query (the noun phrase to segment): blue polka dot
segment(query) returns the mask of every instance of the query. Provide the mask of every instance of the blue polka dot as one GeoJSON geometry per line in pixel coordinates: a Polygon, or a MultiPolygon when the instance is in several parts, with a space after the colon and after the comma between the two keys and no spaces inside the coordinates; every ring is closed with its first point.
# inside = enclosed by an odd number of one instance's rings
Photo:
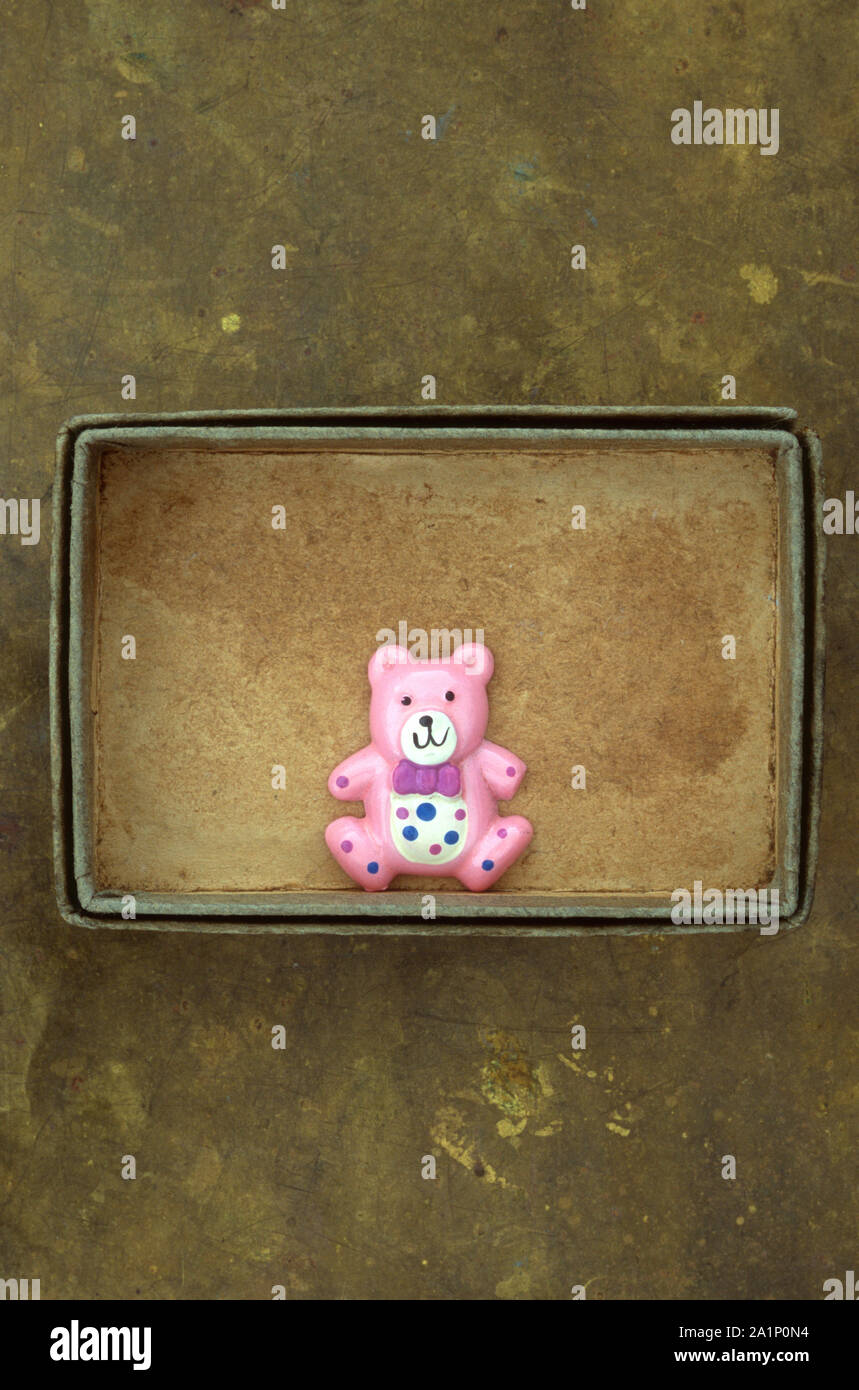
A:
{"type": "Polygon", "coordinates": [[[459,839],[459,833],[455,831],[451,830],[446,832],[443,838],[445,843],[449,845],[453,845],[457,843],[459,839]]]}
{"type": "Polygon", "coordinates": [[[372,874],[376,874],[379,870],[379,864],[375,861],[371,861],[367,866],[367,871],[372,874]]]}
{"type": "Polygon", "coordinates": [[[487,871],[491,871],[494,867],[494,861],[489,859],[485,859],[482,863],[483,870],[487,871]]]}
{"type": "Polygon", "coordinates": [[[433,820],[436,815],[436,808],[429,802],[425,802],[418,805],[416,814],[420,820],[427,822],[433,820]]]}
{"type": "Polygon", "coordinates": [[[416,827],[412,826],[406,826],[403,831],[403,837],[408,841],[415,841],[418,837],[418,831],[416,827]]]}

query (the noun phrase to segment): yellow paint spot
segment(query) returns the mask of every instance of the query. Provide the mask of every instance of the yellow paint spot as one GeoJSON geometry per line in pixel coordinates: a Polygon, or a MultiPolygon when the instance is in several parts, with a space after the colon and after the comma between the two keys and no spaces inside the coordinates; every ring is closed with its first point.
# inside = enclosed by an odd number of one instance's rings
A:
{"type": "Polygon", "coordinates": [[[463,1116],[452,1107],[442,1107],[438,1112],[431,1134],[432,1139],[457,1162],[473,1173],[479,1164],[480,1180],[490,1184],[498,1184],[502,1189],[512,1185],[489,1164],[481,1162],[474,1142],[465,1138],[462,1132],[465,1123],[463,1116]]]}
{"type": "Polygon", "coordinates": [[[553,1120],[550,1124],[541,1129],[535,1131],[536,1137],[550,1137],[556,1134],[562,1129],[563,1121],[559,1120],[553,1120]]]}
{"type": "Polygon", "coordinates": [[[748,282],[750,296],[754,302],[762,305],[771,302],[778,290],[778,281],[771,269],[767,266],[756,266],[752,264],[746,264],[740,268],[740,276],[748,282]]]}
{"type": "Polygon", "coordinates": [[[812,286],[819,284],[831,284],[843,288],[854,289],[859,288],[859,281],[849,283],[839,276],[823,273],[800,270],[800,273],[807,285],[812,286]]]}
{"type": "Polygon", "coordinates": [[[127,80],[137,84],[152,82],[153,78],[138,62],[129,62],[122,58],[116,56],[113,61],[120,74],[127,80]]]}
{"type": "Polygon", "coordinates": [[[608,1121],[606,1126],[608,1130],[623,1137],[628,1137],[631,1131],[627,1128],[625,1128],[618,1124],[608,1121]]]}
{"type": "Polygon", "coordinates": [[[496,1284],[495,1291],[498,1299],[511,1300],[527,1299],[530,1289],[530,1276],[523,1267],[515,1270],[510,1276],[496,1284]]]}
{"type": "Polygon", "coordinates": [[[81,209],[70,209],[69,214],[74,220],[106,236],[113,238],[119,236],[122,230],[119,224],[106,221],[81,209]]]}
{"type": "Polygon", "coordinates": [[[238,332],[241,326],[241,320],[239,315],[235,313],[225,315],[221,319],[221,324],[222,330],[226,333],[233,333],[238,332]]]}
{"type": "Polygon", "coordinates": [[[554,1090],[549,1079],[547,1067],[544,1063],[540,1063],[536,1068],[536,1073],[537,1079],[544,1097],[550,1097],[554,1094],[554,1090]]]}
{"type": "Polygon", "coordinates": [[[14,706],[11,710],[7,711],[4,715],[0,715],[0,733],[4,730],[18,712],[34,697],[35,691],[32,691],[14,706]]]}
{"type": "Polygon", "coordinates": [[[741,1227],[744,1223],[745,1219],[743,1216],[738,1216],[736,1219],[736,1224],[741,1227]]]}
{"type": "Polygon", "coordinates": [[[506,1117],[498,1121],[496,1127],[499,1135],[504,1138],[510,1138],[518,1135],[523,1131],[527,1124],[527,1116],[515,1124],[510,1118],[506,1117]]]}

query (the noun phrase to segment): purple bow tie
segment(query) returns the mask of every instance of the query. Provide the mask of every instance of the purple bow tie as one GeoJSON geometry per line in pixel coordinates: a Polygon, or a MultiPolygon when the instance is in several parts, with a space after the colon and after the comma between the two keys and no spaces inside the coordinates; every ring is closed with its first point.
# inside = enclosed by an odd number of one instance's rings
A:
{"type": "Polygon", "coordinates": [[[438,766],[421,766],[403,758],[396,767],[393,776],[393,787],[395,792],[402,795],[415,794],[429,795],[435,793],[448,797],[457,796],[460,791],[460,770],[449,762],[438,766]]]}

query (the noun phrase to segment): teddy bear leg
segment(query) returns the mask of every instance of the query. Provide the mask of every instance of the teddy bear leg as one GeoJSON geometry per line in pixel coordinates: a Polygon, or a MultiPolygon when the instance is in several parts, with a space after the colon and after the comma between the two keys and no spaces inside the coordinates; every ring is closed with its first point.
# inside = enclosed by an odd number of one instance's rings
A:
{"type": "Polygon", "coordinates": [[[462,865],[456,869],[456,875],[462,884],[472,891],[484,891],[493,885],[512,863],[523,853],[533,836],[533,828],[528,820],[520,816],[494,817],[488,830],[476,845],[462,865]]]}
{"type": "Polygon", "coordinates": [[[326,843],[339,864],[360,886],[368,891],[386,890],[397,869],[386,859],[384,848],[379,846],[368,831],[366,818],[342,817],[328,825],[325,832],[326,843]]]}

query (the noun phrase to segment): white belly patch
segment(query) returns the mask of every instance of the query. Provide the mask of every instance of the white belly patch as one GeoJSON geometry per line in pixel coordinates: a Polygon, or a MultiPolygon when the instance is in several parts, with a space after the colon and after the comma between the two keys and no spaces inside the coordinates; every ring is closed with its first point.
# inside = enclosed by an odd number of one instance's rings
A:
{"type": "Polygon", "coordinates": [[[393,842],[400,854],[410,862],[429,865],[450,862],[461,854],[465,842],[468,823],[466,805],[462,798],[420,794],[400,795],[392,793],[390,804],[390,829],[393,842]]]}

